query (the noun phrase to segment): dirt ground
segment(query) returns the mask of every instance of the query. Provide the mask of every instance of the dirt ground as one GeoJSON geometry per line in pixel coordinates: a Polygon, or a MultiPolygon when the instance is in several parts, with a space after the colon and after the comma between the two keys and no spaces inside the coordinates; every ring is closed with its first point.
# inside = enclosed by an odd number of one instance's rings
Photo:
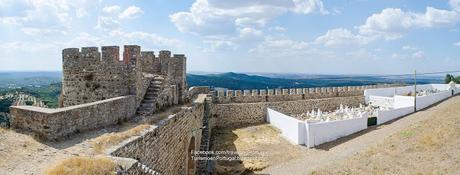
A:
{"type": "Polygon", "coordinates": [[[268,124],[264,124],[260,125],[252,126],[236,129],[231,129],[227,128],[213,131],[216,139],[213,142],[213,146],[212,150],[219,151],[238,151],[239,156],[260,156],[249,160],[237,161],[232,161],[222,160],[217,162],[216,168],[218,174],[251,174],[256,173],[265,168],[285,161],[300,158],[307,149],[301,146],[295,146],[291,144],[285,139],[281,137],[279,131],[268,124]]]}
{"type": "Polygon", "coordinates": [[[428,174],[460,174],[460,96],[456,96],[429,108],[377,127],[372,127],[352,135],[310,149],[300,146],[294,146],[279,136],[277,131],[266,125],[261,125],[233,130],[229,129],[220,131],[217,136],[214,150],[257,150],[269,153],[265,161],[254,162],[222,161],[217,162],[217,169],[219,174],[303,174],[428,174]]]}

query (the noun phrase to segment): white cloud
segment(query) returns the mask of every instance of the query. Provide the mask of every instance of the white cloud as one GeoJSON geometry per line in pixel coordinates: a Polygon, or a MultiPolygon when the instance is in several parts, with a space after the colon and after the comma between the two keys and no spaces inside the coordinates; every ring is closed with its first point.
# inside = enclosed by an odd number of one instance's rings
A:
{"type": "Polygon", "coordinates": [[[206,48],[202,51],[207,52],[213,52],[217,50],[236,50],[239,46],[239,45],[231,41],[227,40],[216,39],[216,40],[211,39],[207,39],[207,40],[202,41],[206,44],[210,45],[210,48],[206,48]]]}
{"type": "Polygon", "coordinates": [[[366,23],[358,27],[360,35],[375,36],[380,36],[388,40],[392,40],[400,38],[407,32],[411,29],[418,28],[423,28],[436,27],[450,25],[457,23],[460,19],[460,15],[456,11],[451,11],[438,9],[431,7],[427,7],[425,13],[406,12],[396,8],[391,8],[383,9],[380,13],[374,14],[367,18],[366,23]]]}
{"type": "Polygon", "coordinates": [[[49,28],[41,28],[25,27],[26,28],[21,28],[21,31],[24,33],[28,35],[37,36],[51,35],[60,34],[66,34],[68,33],[64,30],[49,28]]]}
{"type": "Polygon", "coordinates": [[[266,37],[264,41],[257,46],[257,47],[250,50],[249,52],[252,53],[294,53],[298,51],[303,51],[307,49],[308,47],[308,43],[303,41],[297,41],[284,38],[280,38],[266,37]]]}
{"type": "Polygon", "coordinates": [[[134,42],[132,43],[144,42],[150,45],[166,47],[170,47],[175,48],[179,47],[183,45],[182,42],[176,39],[163,37],[158,35],[154,33],[140,32],[141,31],[131,32],[126,32],[119,30],[115,30],[110,33],[111,38],[112,37],[119,37],[123,40],[127,42],[134,42]]]}
{"type": "Polygon", "coordinates": [[[392,54],[391,58],[396,59],[404,59],[408,57],[406,54],[395,53],[393,54],[392,54]]]}
{"type": "Polygon", "coordinates": [[[122,19],[134,19],[139,17],[144,13],[142,9],[138,7],[134,6],[129,6],[131,7],[126,8],[124,11],[119,14],[119,18],[122,19]]]}
{"type": "Polygon", "coordinates": [[[325,46],[330,47],[341,46],[345,46],[343,45],[349,46],[350,44],[354,45],[358,45],[365,44],[369,42],[374,38],[370,37],[365,37],[360,35],[356,35],[349,31],[349,30],[341,28],[336,28],[338,29],[333,29],[328,31],[323,35],[316,38],[315,43],[322,44],[325,46]]]}
{"type": "Polygon", "coordinates": [[[460,47],[460,42],[457,42],[452,45],[459,47],[460,47]]]}
{"type": "Polygon", "coordinates": [[[460,0],[449,0],[449,3],[452,9],[456,11],[460,11],[460,0]]]}
{"type": "Polygon", "coordinates": [[[322,1],[318,0],[272,0],[268,1],[260,0],[237,0],[229,1],[207,0],[197,0],[191,5],[189,12],[178,12],[170,15],[170,19],[176,26],[179,31],[184,32],[192,33],[204,36],[215,35],[232,35],[237,33],[237,27],[264,27],[269,21],[278,16],[285,13],[290,12],[307,14],[316,12],[324,14],[327,12],[324,8],[322,1]]]}
{"type": "Polygon", "coordinates": [[[97,47],[102,45],[106,45],[110,43],[97,36],[92,35],[85,32],[82,32],[65,44],[65,47],[70,48],[70,47],[74,47],[78,48],[84,46],[93,46],[97,47]]]}
{"type": "Polygon", "coordinates": [[[424,53],[423,51],[416,51],[418,52],[414,52],[412,55],[413,58],[423,58],[425,54],[424,53]]]}
{"type": "Polygon", "coordinates": [[[420,59],[425,57],[425,53],[423,51],[419,50],[416,51],[412,53],[396,53],[392,54],[391,58],[392,57],[394,59],[420,59]]]}
{"type": "Polygon", "coordinates": [[[120,12],[121,9],[120,6],[114,5],[112,6],[107,6],[103,8],[103,12],[108,13],[116,13],[120,12]]]}
{"type": "Polygon", "coordinates": [[[31,52],[38,51],[53,49],[54,49],[59,46],[55,43],[41,43],[27,42],[19,41],[16,41],[12,42],[0,43],[0,48],[2,51],[9,52],[20,52],[27,51],[31,52]]]}
{"type": "Polygon", "coordinates": [[[272,31],[281,32],[285,32],[286,30],[286,28],[279,26],[273,26],[275,27],[270,27],[269,30],[272,31]]]}
{"type": "Polygon", "coordinates": [[[347,56],[350,56],[351,58],[364,59],[372,59],[377,57],[376,55],[370,52],[365,49],[362,49],[361,47],[361,49],[350,51],[344,54],[347,56]]]}
{"type": "Polygon", "coordinates": [[[262,37],[263,34],[262,31],[255,29],[247,27],[245,28],[238,29],[240,37],[240,38],[245,39],[251,39],[258,38],[262,37]]]}
{"type": "Polygon", "coordinates": [[[294,9],[293,9],[295,12],[307,14],[312,13],[317,11],[322,14],[328,14],[330,13],[326,10],[325,9],[322,1],[320,0],[293,0],[295,5],[294,9]]]}
{"type": "MultiPolygon", "coordinates": [[[[424,13],[407,12],[397,8],[388,8],[384,9],[379,13],[373,14],[367,18],[365,23],[356,27],[358,31],[354,33],[347,29],[339,28],[328,30],[324,35],[317,37],[315,42],[329,47],[338,46],[360,45],[369,43],[377,39],[382,38],[386,40],[394,40],[402,37],[411,30],[419,28],[427,28],[448,26],[452,26],[460,21],[460,13],[456,11],[438,9],[431,7],[427,7],[424,13]]],[[[458,0],[451,0],[451,5],[454,9],[453,1],[457,2],[458,0]]],[[[402,50],[408,50],[408,48],[404,49],[402,50]]]]}
{"type": "Polygon", "coordinates": [[[402,47],[402,50],[418,50],[418,48],[408,45],[406,45],[402,47]]]}
{"type": "Polygon", "coordinates": [[[116,19],[110,16],[99,16],[97,21],[97,25],[96,28],[98,29],[107,30],[111,30],[118,29],[120,26],[120,22],[116,19]]]}
{"type": "Polygon", "coordinates": [[[26,17],[0,17],[0,25],[2,25],[10,27],[14,27],[22,25],[24,22],[28,20],[26,17]]]}
{"type": "Polygon", "coordinates": [[[97,29],[108,30],[117,30],[121,27],[121,22],[119,21],[130,19],[134,19],[139,17],[144,13],[141,8],[134,6],[130,6],[121,12],[121,7],[120,7],[116,5],[111,5],[113,6],[107,6],[102,9],[104,13],[100,16],[98,18],[98,22],[95,28],[97,29]]]}
{"type": "Polygon", "coordinates": [[[19,0],[14,2],[6,1],[0,8],[14,7],[19,9],[13,13],[2,13],[0,16],[0,25],[4,25],[1,27],[13,27],[18,28],[26,34],[29,35],[39,35],[45,33],[49,33],[50,30],[63,31],[58,33],[66,33],[64,32],[69,29],[70,22],[75,18],[80,18],[87,15],[89,10],[94,6],[94,3],[84,0],[80,1],[60,0],[19,0]]]}
{"type": "Polygon", "coordinates": [[[255,20],[251,18],[247,17],[242,17],[240,18],[236,18],[235,21],[235,25],[238,26],[243,26],[241,27],[250,26],[255,26],[262,27],[266,25],[267,21],[267,19],[261,19],[255,20]]]}

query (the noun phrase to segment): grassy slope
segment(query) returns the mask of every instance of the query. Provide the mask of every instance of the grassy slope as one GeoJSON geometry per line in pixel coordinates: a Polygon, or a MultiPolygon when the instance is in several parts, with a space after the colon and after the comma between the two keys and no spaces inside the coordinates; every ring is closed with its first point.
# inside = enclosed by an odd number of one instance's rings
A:
{"type": "Polygon", "coordinates": [[[417,123],[406,129],[385,139],[383,143],[370,148],[366,151],[336,164],[323,168],[311,174],[458,174],[460,169],[460,114],[460,108],[458,108],[459,103],[455,103],[431,115],[429,120],[424,121],[417,123]]]}

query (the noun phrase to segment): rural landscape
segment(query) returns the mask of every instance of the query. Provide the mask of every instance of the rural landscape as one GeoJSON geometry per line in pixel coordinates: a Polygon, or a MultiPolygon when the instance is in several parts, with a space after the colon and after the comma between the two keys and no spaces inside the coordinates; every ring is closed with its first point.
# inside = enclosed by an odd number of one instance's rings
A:
{"type": "Polygon", "coordinates": [[[460,174],[460,0],[425,1],[391,0],[364,1],[282,0],[263,1],[255,0],[116,1],[58,0],[0,0],[0,175],[168,175],[185,174],[189,175],[264,174],[282,175],[357,174],[460,174]]]}

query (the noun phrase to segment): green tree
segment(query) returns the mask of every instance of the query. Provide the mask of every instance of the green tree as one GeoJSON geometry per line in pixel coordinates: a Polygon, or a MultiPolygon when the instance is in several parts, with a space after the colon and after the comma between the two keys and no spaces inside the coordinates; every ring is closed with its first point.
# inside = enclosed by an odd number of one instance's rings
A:
{"type": "Polygon", "coordinates": [[[449,74],[447,74],[445,78],[445,83],[447,84],[451,82],[452,81],[456,82],[455,81],[455,77],[453,75],[449,74]]]}
{"type": "Polygon", "coordinates": [[[0,112],[9,113],[9,108],[12,104],[13,103],[13,99],[11,98],[8,98],[0,100],[0,112]]]}
{"type": "Polygon", "coordinates": [[[25,104],[29,106],[33,105],[35,103],[32,101],[25,101],[25,104]]]}

